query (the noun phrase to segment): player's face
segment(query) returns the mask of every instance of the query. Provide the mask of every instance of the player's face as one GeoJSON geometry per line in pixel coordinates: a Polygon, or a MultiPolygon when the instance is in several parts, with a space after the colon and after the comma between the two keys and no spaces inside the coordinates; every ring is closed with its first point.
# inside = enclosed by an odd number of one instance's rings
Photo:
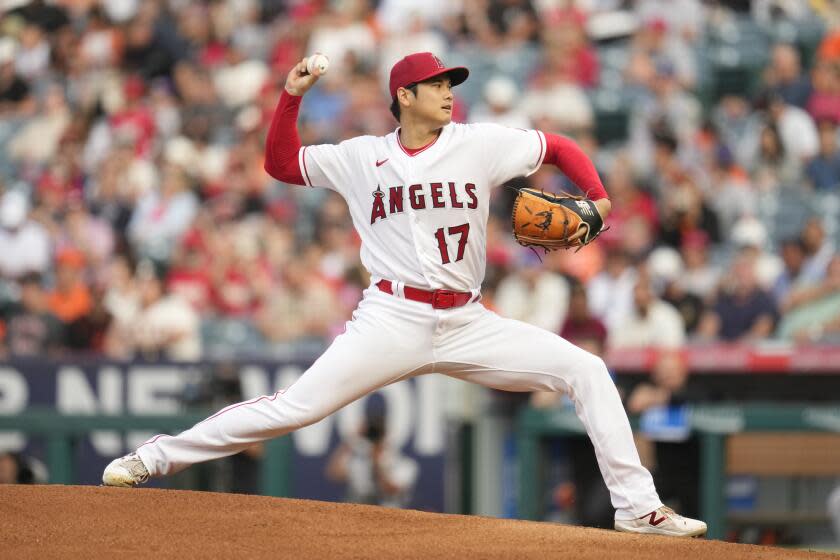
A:
{"type": "Polygon", "coordinates": [[[417,93],[411,108],[415,116],[441,126],[448,124],[451,120],[453,104],[453,99],[450,78],[443,76],[418,84],[417,93]]]}

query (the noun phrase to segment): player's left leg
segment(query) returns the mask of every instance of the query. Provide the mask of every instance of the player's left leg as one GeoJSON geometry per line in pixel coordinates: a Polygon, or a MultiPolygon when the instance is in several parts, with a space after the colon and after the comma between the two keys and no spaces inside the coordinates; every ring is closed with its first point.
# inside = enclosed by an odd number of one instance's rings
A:
{"type": "MultiPolygon", "coordinates": [[[[575,409],[593,444],[601,473],[608,488],[616,511],[616,527],[621,528],[642,518],[646,529],[650,524],[657,533],[663,533],[659,512],[663,509],[650,474],[641,464],[628,419],[616,388],[602,359],[574,345],[555,334],[522,322],[503,318],[479,306],[470,306],[445,315],[441,320],[440,336],[435,342],[436,371],[485,386],[508,391],[562,391],[568,394],[575,404],[575,409]]],[[[698,534],[705,531],[705,524],[673,529],[676,534],[698,534]]]]}

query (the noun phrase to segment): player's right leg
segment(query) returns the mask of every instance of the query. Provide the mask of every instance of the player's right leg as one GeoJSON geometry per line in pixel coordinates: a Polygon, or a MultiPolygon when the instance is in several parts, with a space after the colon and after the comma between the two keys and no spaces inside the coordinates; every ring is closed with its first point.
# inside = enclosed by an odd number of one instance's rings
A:
{"type": "Polygon", "coordinates": [[[139,447],[136,452],[114,461],[105,470],[103,481],[106,485],[129,486],[142,482],[149,476],[163,476],[175,473],[193,464],[235,454],[256,443],[280,436],[314,423],[355,400],[385,385],[427,371],[431,355],[430,326],[434,316],[430,311],[424,316],[422,309],[406,309],[407,305],[415,306],[422,305],[397,299],[385,294],[373,293],[366,296],[347,328],[304,374],[301,378],[286,390],[229,406],[177,436],[158,435],[139,447]]]}

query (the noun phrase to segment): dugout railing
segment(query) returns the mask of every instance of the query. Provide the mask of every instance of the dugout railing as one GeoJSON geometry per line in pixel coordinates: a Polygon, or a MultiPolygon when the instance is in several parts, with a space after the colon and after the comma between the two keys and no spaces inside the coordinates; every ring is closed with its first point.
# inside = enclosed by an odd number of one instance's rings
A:
{"type": "MultiPolygon", "coordinates": [[[[0,431],[19,432],[43,439],[45,443],[45,458],[51,484],[74,484],[77,479],[74,471],[75,447],[80,440],[93,432],[104,431],[127,432],[139,430],[166,432],[176,432],[190,427],[206,418],[209,412],[169,415],[66,415],[51,409],[31,409],[14,415],[6,416],[0,415],[0,431]]],[[[261,463],[260,482],[260,494],[270,496],[289,496],[291,489],[291,440],[288,435],[265,442],[261,463]]]]}
{"type": "MultiPolygon", "coordinates": [[[[726,439],[736,434],[761,432],[765,433],[814,432],[840,433],[840,402],[833,404],[820,404],[762,403],[691,406],[688,416],[689,427],[700,438],[701,458],[699,487],[701,515],[708,525],[708,538],[723,539],[727,525],[727,511],[725,493],[727,474],[726,439]]],[[[524,519],[538,520],[542,515],[541,506],[544,494],[543,457],[545,438],[560,436],[585,436],[585,430],[573,411],[568,408],[545,410],[526,408],[520,415],[517,426],[519,462],[519,514],[524,519]]],[[[634,429],[638,428],[638,418],[631,418],[634,429]]],[[[795,449],[786,452],[796,453],[795,449]]]]}

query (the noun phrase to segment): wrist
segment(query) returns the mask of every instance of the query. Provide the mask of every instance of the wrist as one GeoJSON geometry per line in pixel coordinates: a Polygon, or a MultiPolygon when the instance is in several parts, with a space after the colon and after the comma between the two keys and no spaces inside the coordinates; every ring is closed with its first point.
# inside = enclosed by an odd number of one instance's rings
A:
{"type": "Polygon", "coordinates": [[[301,97],[305,92],[300,90],[296,88],[292,88],[287,83],[284,87],[284,91],[290,95],[291,96],[297,97],[301,97]]]}
{"type": "Polygon", "coordinates": [[[605,219],[611,211],[611,201],[607,198],[603,198],[598,200],[592,201],[602,218],[605,219]]]}

